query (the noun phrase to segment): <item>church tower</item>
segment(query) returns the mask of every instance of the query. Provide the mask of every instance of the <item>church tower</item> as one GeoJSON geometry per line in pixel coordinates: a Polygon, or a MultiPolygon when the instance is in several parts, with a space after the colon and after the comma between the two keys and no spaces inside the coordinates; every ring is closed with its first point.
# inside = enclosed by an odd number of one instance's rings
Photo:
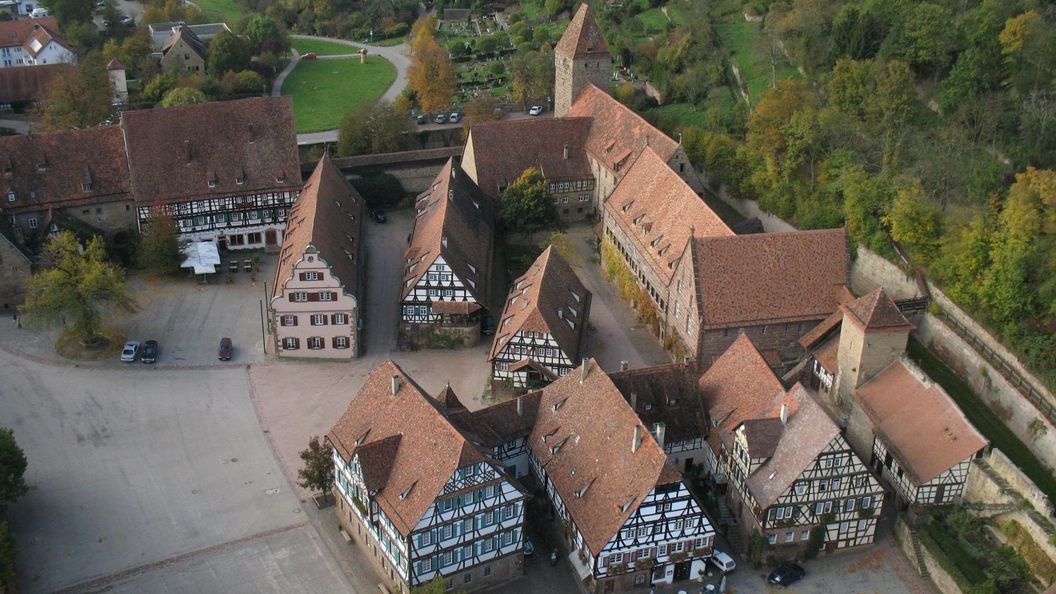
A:
{"type": "Polygon", "coordinates": [[[612,69],[612,61],[607,44],[589,6],[584,3],[579,8],[554,50],[555,58],[555,101],[554,108],[555,116],[560,117],[566,114],[582,89],[591,82],[603,90],[607,91],[612,69]]]}

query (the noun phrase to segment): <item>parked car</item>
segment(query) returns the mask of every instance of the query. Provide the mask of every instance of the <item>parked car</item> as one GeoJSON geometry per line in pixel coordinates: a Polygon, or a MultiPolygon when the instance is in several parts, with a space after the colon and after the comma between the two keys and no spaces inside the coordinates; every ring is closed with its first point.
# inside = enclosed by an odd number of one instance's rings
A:
{"type": "Polygon", "coordinates": [[[447,119],[447,118],[446,114],[440,113],[435,116],[434,121],[434,122],[438,124],[442,124],[446,123],[447,119]]]}
{"type": "Polygon", "coordinates": [[[142,362],[146,364],[151,364],[156,363],[159,350],[159,343],[155,340],[149,340],[144,343],[141,358],[142,362]]]}
{"type": "Polygon", "coordinates": [[[130,27],[135,25],[135,21],[133,17],[125,15],[119,20],[122,25],[130,27]]]}
{"type": "Polygon", "coordinates": [[[715,567],[724,573],[732,572],[736,567],[736,563],[730,555],[723,551],[716,548],[713,551],[710,561],[715,567]]]}
{"type": "Polygon", "coordinates": [[[540,116],[543,112],[543,106],[535,105],[530,108],[528,112],[530,116],[540,116]]]}
{"type": "Polygon", "coordinates": [[[120,360],[124,362],[134,362],[138,357],[140,349],[140,343],[137,341],[127,341],[121,351],[120,360]]]}
{"type": "Polygon", "coordinates": [[[231,339],[227,337],[223,337],[220,341],[218,349],[218,359],[222,361],[228,361],[232,358],[233,352],[233,347],[231,339]]]}
{"type": "Polygon", "coordinates": [[[530,539],[526,538],[523,549],[523,553],[524,557],[528,558],[534,556],[534,546],[530,539]]]}
{"type": "Polygon", "coordinates": [[[33,9],[30,13],[29,17],[35,19],[39,18],[43,18],[49,16],[49,12],[47,9],[40,7],[33,9]]]}
{"type": "Polygon", "coordinates": [[[805,576],[805,570],[800,566],[791,562],[783,564],[772,572],[770,574],[768,578],[768,583],[777,585],[787,586],[797,581],[805,576]]]}
{"type": "Polygon", "coordinates": [[[309,52],[304,54],[301,58],[307,60],[317,59],[318,57],[317,53],[313,52],[309,52]]]}
{"type": "Polygon", "coordinates": [[[418,125],[423,125],[427,123],[428,122],[428,118],[424,115],[417,115],[415,119],[418,125]]]}
{"type": "Polygon", "coordinates": [[[458,123],[462,120],[462,115],[459,111],[455,111],[450,114],[448,121],[451,123],[458,123]]]}
{"type": "Polygon", "coordinates": [[[378,223],[384,223],[387,221],[387,217],[385,211],[381,210],[374,210],[372,214],[373,220],[378,223]]]}

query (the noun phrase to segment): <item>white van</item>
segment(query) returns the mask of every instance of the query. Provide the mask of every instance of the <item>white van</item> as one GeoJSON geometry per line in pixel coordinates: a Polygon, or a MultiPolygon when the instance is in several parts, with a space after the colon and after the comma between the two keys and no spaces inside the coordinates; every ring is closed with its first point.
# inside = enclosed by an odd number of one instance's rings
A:
{"type": "Polygon", "coordinates": [[[710,562],[721,571],[724,573],[729,573],[735,570],[736,564],[733,558],[725,552],[719,549],[714,549],[710,562]]]}
{"type": "Polygon", "coordinates": [[[43,18],[49,16],[49,11],[45,8],[38,8],[33,9],[30,13],[30,18],[43,18]]]}

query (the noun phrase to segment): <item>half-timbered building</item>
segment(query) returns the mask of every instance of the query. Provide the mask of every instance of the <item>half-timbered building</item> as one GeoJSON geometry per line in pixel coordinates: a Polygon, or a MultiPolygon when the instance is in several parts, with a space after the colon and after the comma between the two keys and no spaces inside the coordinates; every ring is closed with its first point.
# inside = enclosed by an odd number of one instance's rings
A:
{"type": "Polygon", "coordinates": [[[520,576],[523,570],[523,523],[525,494],[497,463],[469,439],[451,422],[450,415],[465,411],[449,387],[435,399],[429,396],[390,360],[375,368],[354,400],[327,436],[334,449],[336,513],[343,530],[362,548],[380,570],[392,591],[404,592],[440,577],[452,590],[471,591],[488,588],[520,576]]]}
{"type": "Polygon", "coordinates": [[[352,360],[359,355],[360,302],[363,296],[362,220],[364,201],[328,156],[323,156],[303,188],[291,211],[279,258],[270,306],[270,321],[278,356],[352,360]]]}
{"type": "Polygon", "coordinates": [[[492,377],[494,381],[507,382],[514,388],[538,387],[570,372],[579,360],[583,336],[588,320],[592,294],[585,289],[573,270],[560,254],[550,246],[540,255],[523,276],[515,280],[498,323],[489,358],[492,364],[492,377]]]}
{"type": "Polygon", "coordinates": [[[490,301],[494,294],[493,243],[495,228],[495,209],[493,200],[484,194],[453,160],[448,160],[427,191],[418,196],[416,204],[416,217],[404,263],[404,270],[401,280],[401,332],[405,338],[424,347],[430,343],[422,338],[428,333],[446,333],[460,338],[467,347],[479,342],[481,315],[493,307],[490,301]]]}
{"type": "Polygon", "coordinates": [[[694,560],[703,560],[711,555],[714,533],[713,524],[683,482],[682,475],[609,378],[592,359],[585,360],[579,369],[542,388],[534,426],[528,440],[530,467],[562,524],[570,553],[569,560],[587,591],[600,593],[627,590],[653,583],[689,578],[694,560]]]}
{"type": "Polygon", "coordinates": [[[140,229],[147,227],[154,208],[162,208],[174,217],[182,239],[215,242],[222,248],[237,249],[265,248],[277,251],[282,242],[288,212],[297,197],[302,181],[293,123],[292,102],[289,97],[258,97],[246,99],[165,109],[123,111],[121,124],[140,229]]]}

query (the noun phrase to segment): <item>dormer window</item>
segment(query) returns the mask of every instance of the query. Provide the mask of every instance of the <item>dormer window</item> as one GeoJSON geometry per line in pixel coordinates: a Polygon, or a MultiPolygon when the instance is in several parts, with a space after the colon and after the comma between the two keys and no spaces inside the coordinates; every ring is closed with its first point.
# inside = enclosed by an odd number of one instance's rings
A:
{"type": "Polygon", "coordinates": [[[638,224],[639,224],[644,220],[645,216],[644,214],[641,214],[633,220],[633,223],[637,225],[638,224]]]}
{"type": "Polygon", "coordinates": [[[217,184],[217,180],[215,178],[211,178],[207,180],[207,184],[209,188],[215,188],[217,184]]]}
{"type": "MultiPolygon", "coordinates": [[[[283,175],[278,175],[280,176],[276,176],[275,180],[277,184],[285,184],[286,182],[286,177],[283,175]]],[[[340,204],[337,205],[340,207],[340,204]]]]}
{"type": "Polygon", "coordinates": [[[246,179],[244,174],[236,177],[235,182],[238,185],[244,185],[246,179]]]}
{"type": "Polygon", "coordinates": [[[88,183],[83,183],[81,184],[81,188],[82,192],[91,192],[93,188],[93,184],[90,182],[86,182],[88,183]]]}
{"type": "Polygon", "coordinates": [[[15,202],[16,198],[16,196],[14,192],[8,192],[7,195],[7,201],[10,202],[15,202]]]}

